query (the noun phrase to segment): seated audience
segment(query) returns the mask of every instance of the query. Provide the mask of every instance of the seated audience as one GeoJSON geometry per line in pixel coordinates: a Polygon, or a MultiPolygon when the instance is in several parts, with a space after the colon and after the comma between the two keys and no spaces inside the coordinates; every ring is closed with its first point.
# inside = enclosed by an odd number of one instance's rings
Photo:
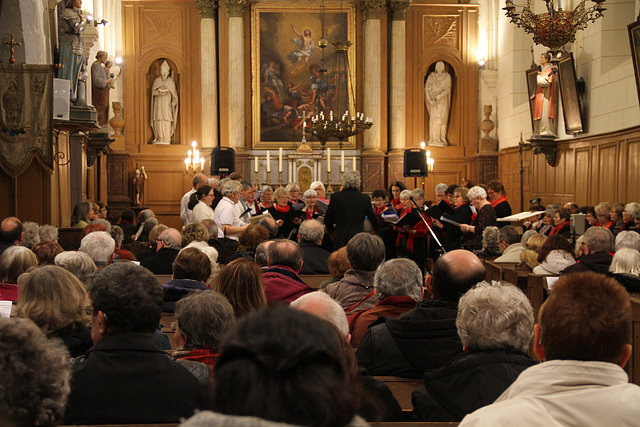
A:
{"type": "Polygon", "coordinates": [[[278,233],[278,226],[276,222],[273,218],[267,217],[266,217],[259,219],[256,225],[260,225],[264,227],[269,231],[269,235],[270,239],[274,239],[278,233]]]}
{"type": "Polygon", "coordinates": [[[622,203],[614,203],[611,207],[610,216],[612,223],[611,231],[616,235],[617,235],[624,223],[622,216],[622,212],[624,211],[625,205],[622,203]]]}
{"type": "Polygon", "coordinates": [[[539,265],[533,269],[533,274],[546,275],[560,275],[567,268],[575,264],[574,248],[568,240],[560,234],[554,234],[549,237],[538,251],[538,257],[539,265]]]}
{"type": "Polygon", "coordinates": [[[217,292],[225,296],[233,308],[235,316],[238,318],[250,312],[259,310],[267,305],[267,300],[264,289],[262,278],[262,272],[256,264],[244,258],[240,258],[231,262],[221,269],[213,284],[212,289],[217,292]]]}
{"type": "Polygon", "coordinates": [[[227,263],[241,257],[245,258],[252,261],[255,259],[256,248],[263,242],[267,241],[269,238],[269,231],[264,227],[260,225],[248,225],[240,235],[238,241],[238,248],[235,254],[226,259],[227,263]]]}
{"type": "Polygon", "coordinates": [[[137,259],[133,253],[127,250],[122,248],[122,244],[124,240],[124,232],[120,226],[114,225],[111,230],[111,235],[115,242],[115,248],[114,252],[118,259],[124,260],[137,261],[137,259]]]}
{"type": "Polygon", "coordinates": [[[171,354],[176,358],[206,363],[212,370],[219,356],[219,352],[224,338],[231,330],[235,323],[233,308],[224,296],[214,291],[207,291],[203,292],[195,292],[183,298],[175,304],[176,319],[175,326],[175,339],[179,347],[171,354]]]}
{"type": "Polygon", "coordinates": [[[23,237],[23,232],[24,228],[22,222],[18,218],[14,217],[6,217],[0,224],[0,256],[8,247],[20,244],[23,237]]]}
{"type": "Polygon", "coordinates": [[[472,251],[477,255],[483,257],[496,257],[501,255],[500,249],[499,238],[499,228],[496,226],[489,226],[484,229],[482,236],[482,249],[472,251]]]}
{"type": "Polygon", "coordinates": [[[91,203],[87,201],[81,201],[74,206],[71,219],[71,223],[72,227],[77,228],[83,228],[87,226],[92,220],[95,214],[91,206],[91,203]]]}
{"type": "Polygon", "coordinates": [[[542,224],[538,230],[540,234],[547,236],[549,235],[554,226],[554,218],[555,210],[547,210],[544,214],[542,218],[542,224]]]}
{"type": "Polygon", "coordinates": [[[347,257],[347,247],[345,246],[330,254],[327,262],[328,264],[329,274],[332,276],[323,282],[322,282],[319,288],[323,289],[330,284],[341,280],[344,276],[344,275],[351,267],[347,257]]]}
{"type": "Polygon", "coordinates": [[[0,318],[0,361],[0,376],[2,383],[0,390],[0,422],[7,427],[30,426],[57,426],[62,418],[70,389],[69,385],[70,371],[67,353],[60,342],[46,339],[43,333],[29,319],[13,318],[0,318]]]}
{"type": "Polygon", "coordinates": [[[499,250],[501,251],[502,255],[495,259],[494,262],[501,263],[520,263],[520,255],[525,249],[524,245],[520,242],[521,238],[514,226],[505,226],[500,229],[498,238],[499,250]]]}
{"type": "Polygon", "coordinates": [[[332,324],[347,341],[351,340],[351,336],[349,330],[349,325],[347,317],[344,311],[337,302],[326,294],[321,292],[312,292],[302,296],[295,301],[291,303],[290,307],[309,313],[322,319],[332,324]]]}
{"type": "Polygon", "coordinates": [[[634,249],[628,248],[622,248],[616,251],[613,257],[608,276],[613,277],[631,293],[635,293],[640,292],[640,252],[634,249]]]}
{"type": "Polygon", "coordinates": [[[459,426],[558,426],[562,425],[585,426],[636,426],[640,417],[640,387],[630,383],[623,369],[631,354],[631,347],[628,343],[631,332],[631,307],[628,293],[614,280],[592,272],[563,276],[557,281],[540,311],[538,323],[534,328],[533,351],[542,363],[526,369],[506,391],[492,404],[478,410],[464,418],[459,426]]]}
{"type": "Polygon", "coordinates": [[[81,240],[80,251],[88,254],[92,259],[98,269],[103,268],[113,261],[115,246],[115,242],[111,236],[105,231],[97,231],[87,235],[81,240]]]}
{"type": "Polygon", "coordinates": [[[298,275],[301,269],[303,262],[303,254],[302,250],[297,243],[286,239],[279,239],[274,241],[269,245],[268,252],[268,268],[263,274],[264,288],[268,303],[279,301],[289,303],[293,301],[301,296],[314,290],[305,283],[298,275]]]}
{"type": "Polygon", "coordinates": [[[133,237],[136,233],[138,228],[133,223],[134,218],[134,214],[132,210],[126,210],[121,213],[120,218],[117,224],[121,227],[124,233],[124,244],[127,245],[131,243],[133,239],[133,237]]]}
{"type": "Polygon", "coordinates": [[[211,273],[211,264],[209,258],[202,252],[196,248],[184,248],[178,255],[173,263],[173,275],[172,279],[163,284],[164,296],[163,311],[168,312],[174,312],[176,302],[190,293],[199,290],[203,290],[208,289],[205,284],[211,273]]]}
{"type": "Polygon", "coordinates": [[[141,242],[145,242],[149,240],[148,235],[153,228],[158,224],[157,220],[153,211],[149,209],[144,209],[146,210],[142,210],[138,216],[138,223],[139,227],[133,239],[133,240],[141,242]]]}
{"type": "Polygon", "coordinates": [[[604,274],[608,272],[612,257],[611,253],[614,249],[614,237],[610,230],[604,227],[591,227],[583,234],[582,256],[580,256],[575,264],[566,268],[563,272],[563,274],[592,271],[604,274]]]}
{"type": "Polygon", "coordinates": [[[373,297],[374,291],[373,283],[376,270],[380,264],[384,262],[385,250],[384,244],[379,236],[362,232],[355,235],[347,245],[347,258],[351,266],[340,281],[327,285],[322,291],[326,293],[339,303],[344,310],[350,312],[355,312],[375,306],[376,301],[373,297]]]}
{"type": "Polygon", "coordinates": [[[57,242],[59,233],[57,227],[50,225],[45,224],[40,226],[38,231],[39,235],[39,241],[44,242],[57,242]]]}
{"type": "Polygon", "coordinates": [[[159,235],[157,239],[156,253],[141,260],[140,265],[146,268],[155,274],[172,274],[173,272],[172,268],[173,263],[181,249],[181,236],[179,231],[173,228],[168,228],[159,235]]]}
{"type": "Polygon", "coordinates": [[[524,266],[528,267],[532,269],[539,265],[538,256],[539,256],[538,252],[548,238],[548,237],[542,234],[535,234],[529,238],[525,244],[525,250],[521,254],[521,260],[524,266]]]}
{"type": "Polygon", "coordinates": [[[72,388],[63,424],[128,424],[177,423],[181,417],[189,417],[203,404],[204,394],[202,386],[194,375],[158,347],[153,335],[159,324],[162,311],[163,289],[151,272],[132,263],[124,262],[111,265],[98,272],[92,281],[89,290],[93,310],[92,321],[92,334],[94,345],[86,354],[72,361],[72,388]]]}
{"type": "Polygon", "coordinates": [[[331,253],[321,246],[324,233],[324,227],[322,223],[315,219],[307,219],[300,225],[298,233],[298,241],[303,253],[303,258],[304,262],[302,267],[301,274],[329,274],[328,259],[331,253]]]}
{"type": "Polygon", "coordinates": [[[200,242],[208,242],[210,237],[207,227],[200,222],[196,223],[191,223],[186,226],[182,228],[181,236],[182,240],[182,245],[186,247],[186,246],[195,241],[200,242]]]}
{"type": "Polygon", "coordinates": [[[627,231],[623,230],[618,233],[615,238],[615,250],[617,251],[623,248],[629,248],[634,249],[640,251],[640,233],[633,231],[627,231]]]}
{"type": "Polygon", "coordinates": [[[439,257],[433,268],[433,276],[428,276],[425,285],[432,298],[420,301],[413,310],[407,312],[395,319],[381,319],[370,326],[360,343],[356,354],[359,365],[366,368],[371,375],[388,375],[415,378],[422,378],[425,372],[438,368],[463,354],[463,348],[455,326],[459,298],[473,286],[484,279],[486,274],[485,267],[477,256],[466,250],[454,250],[439,257]]]}
{"type": "Polygon", "coordinates": [[[548,235],[550,236],[555,234],[559,234],[563,236],[568,239],[571,239],[570,222],[571,214],[569,210],[565,208],[562,208],[554,212],[553,221],[554,226],[548,235]]]}
{"type": "Polygon", "coordinates": [[[588,207],[586,211],[586,216],[585,218],[587,222],[587,226],[590,227],[598,227],[602,225],[598,222],[598,220],[597,215],[595,211],[594,207],[588,207]]]}
{"type": "Polygon", "coordinates": [[[54,260],[56,256],[64,251],[62,247],[56,242],[36,242],[31,249],[34,253],[38,259],[38,264],[42,266],[45,265],[54,265],[54,260]]]}
{"type": "Polygon", "coordinates": [[[34,245],[40,241],[39,234],[39,226],[36,222],[27,221],[22,224],[23,226],[23,232],[22,239],[20,245],[31,249],[34,245]]]}
{"type": "Polygon", "coordinates": [[[459,302],[456,326],[463,345],[464,355],[425,375],[424,384],[412,393],[413,413],[413,420],[427,422],[458,422],[466,415],[484,406],[491,404],[514,382],[520,373],[535,363],[527,354],[533,333],[533,310],[527,297],[517,287],[505,282],[481,282],[462,296],[459,302]]]}
{"type": "Polygon", "coordinates": [[[218,259],[218,253],[216,249],[210,246],[204,242],[196,242],[194,241],[181,250],[188,248],[195,248],[199,250],[205,254],[209,259],[211,266],[211,273],[209,277],[205,282],[207,287],[211,287],[220,269],[220,267],[217,261],[218,259]]]}
{"type": "Polygon", "coordinates": [[[149,233],[148,242],[137,242],[134,244],[141,244],[143,245],[141,250],[135,251],[132,247],[131,249],[134,253],[138,259],[138,261],[142,261],[142,259],[155,254],[157,249],[157,237],[169,227],[163,224],[158,224],[152,228],[152,229],[149,233]]]}
{"type": "Polygon", "coordinates": [[[14,302],[18,300],[19,292],[19,288],[17,280],[20,275],[28,271],[29,269],[38,265],[38,261],[36,255],[26,247],[14,245],[5,250],[0,256],[0,301],[10,301],[14,302]]]}
{"type": "Polygon", "coordinates": [[[63,268],[73,274],[87,287],[89,281],[97,271],[97,268],[94,262],[88,254],[78,251],[64,251],[56,256],[54,260],[55,265],[63,268]]]}
{"type": "Polygon", "coordinates": [[[78,278],[68,271],[58,266],[44,266],[24,274],[19,278],[20,292],[15,314],[17,316],[31,319],[49,338],[60,338],[69,352],[71,357],[77,357],[83,354],[92,346],[91,331],[88,325],[90,317],[85,311],[89,303],[84,285],[78,278]]]}
{"type": "Polygon", "coordinates": [[[269,245],[273,242],[273,240],[269,240],[258,245],[256,249],[255,262],[258,267],[263,271],[266,271],[268,268],[268,249],[269,245]]]}
{"type": "Polygon", "coordinates": [[[112,226],[110,222],[105,219],[101,218],[97,218],[93,220],[89,225],[94,224],[99,224],[105,227],[105,230],[100,230],[102,231],[106,231],[109,233],[111,233],[111,228],[112,226]]]}
{"type": "Polygon", "coordinates": [[[418,301],[422,300],[424,293],[422,272],[413,261],[406,258],[399,258],[384,262],[378,268],[375,274],[374,283],[377,299],[376,305],[372,308],[359,311],[350,318],[351,345],[356,348],[367,331],[369,326],[380,317],[395,318],[404,313],[413,309],[418,301]]]}
{"type": "Polygon", "coordinates": [[[81,233],[81,238],[83,238],[87,235],[93,232],[100,231],[107,231],[106,227],[102,224],[93,222],[84,227],[81,233]]]}
{"type": "MultiPolygon", "coordinates": [[[[249,314],[241,319],[225,340],[216,367],[213,400],[213,412],[203,411],[182,425],[231,425],[228,423],[243,423],[247,425],[261,425],[260,420],[296,425],[319,426],[341,426],[352,425],[358,405],[360,394],[352,384],[349,368],[342,354],[339,334],[332,326],[307,313],[286,307],[276,307],[249,314]]],[[[361,419],[356,419],[357,425],[364,423],[361,419]]]]}

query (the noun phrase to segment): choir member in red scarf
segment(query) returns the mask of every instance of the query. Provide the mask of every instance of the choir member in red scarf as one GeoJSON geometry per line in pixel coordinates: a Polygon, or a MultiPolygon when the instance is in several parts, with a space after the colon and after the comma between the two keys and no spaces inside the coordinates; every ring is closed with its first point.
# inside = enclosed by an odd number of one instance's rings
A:
{"type": "MultiPolygon", "coordinates": [[[[394,228],[397,232],[396,246],[397,256],[411,259],[416,262],[419,268],[424,272],[426,261],[426,240],[428,230],[421,219],[414,227],[409,229],[407,226],[400,227],[394,226],[394,228]]],[[[422,216],[422,213],[417,210],[410,199],[413,193],[409,190],[403,190],[400,194],[401,209],[398,213],[398,217],[413,213],[413,214],[422,216]]]]}
{"type": "Polygon", "coordinates": [[[562,208],[555,212],[553,219],[554,226],[549,235],[560,234],[570,240],[571,235],[570,228],[570,219],[571,215],[570,210],[565,208],[562,208]]]}
{"type": "MultiPolygon", "coordinates": [[[[506,192],[503,184],[498,180],[491,180],[487,185],[487,191],[488,199],[494,209],[496,214],[496,218],[501,218],[512,215],[512,211],[510,206],[507,200],[506,192]]],[[[500,224],[499,226],[504,226],[509,224],[505,222],[500,224]]]]}
{"type": "Polygon", "coordinates": [[[373,203],[373,207],[378,223],[378,233],[384,242],[385,248],[385,258],[387,260],[396,258],[396,242],[397,234],[390,222],[384,221],[381,215],[385,210],[392,209],[386,205],[386,198],[387,194],[384,190],[378,189],[373,191],[371,196],[373,203]]]}
{"type": "Polygon", "coordinates": [[[447,184],[443,183],[438,183],[435,187],[436,204],[444,200],[445,202],[447,201],[447,197],[446,192],[448,187],[447,184]]]}
{"type": "Polygon", "coordinates": [[[295,209],[300,210],[304,209],[305,204],[303,200],[299,198],[300,189],[297,183],[290,183],[285,187],[289,195],[289,202],[295,209]]]}
{"type": "MultiPolygon", "coordinates": [[[[471,224],[472,218],[472,212],[468,197],[468,193],[469,189],[465,187],[458,187],[453,191],[454,209],[453,220],[461,224],[471,224]]],[[[460,228],[449,223],[434,220],[434,225],[439,228],[444,229],[445,235],[443,245],[447,251],[461,248],[464,239],[464,235],[460,228]]]]}
{"type": "Polygon", "coordinates": [[[611,207],[610,213],[610,217],[613,225],[610,230],[612,231],[614,235],[618,234],[624,224],[622,217],[622,213],[624,210],[624,203],[614,203],[611,207]]]}
{"type": "Polygon", "coordinates": [[[640,204],[635,202],[631,202],[626,204],[622,214],[623,224],[619,231],[624,231],[635,230],[635,223],[632,215],[640,212],[640,204]]]}
{"type": "Polygon", "coordinates": [[[464,224],[460,224],[460,228],[463,233],[473,233],[467,238],[473,242],[470,246],[472,246],[476,249],[482,249],[482,238],[484,229],[489,226],[497,226],[496,215],[495,210],[491,204],[487,199],[487,193],[481,186],[473,186],[468,193],[469,202],[476,210],[477,214],[472,220],[471,225],[464,224]]]}
{"type": "Polygon", "coordinates": [[[277,237],[288,239],[292,235],[296,235],[293,233],[301,223],[302,212],[293,208],[288,202],[289,196],[287,190],[283,187],[278,187],[274,193],[274,197],[276,203],[269,208],[268,211],[276,221],[279,228],[278,229],[277,237]]]}
{"type": "Polygon", "coordinates": [[[594,207],[588,207],[586,211],[586,219],[588,227],[600,227],[601,225],[598,221],[598,220],[594,207]]]}
{"type": "Polygon", "coordinates": [[[401,192],[406,189],[406,185],[399,181],[395,181],[397,182],[392,183],[388,191],[388,198],[394,209],[399,212],[402,209],[399,197],[401,192]]]}
{"type": "Polygon", "coordinates": [[[273,203],[273,191],[271,187],[265,184],[261,189],[260,201],[259,206],[262,212],[267,210],[272,207],[273,203]]]}
{"type": "Polygon", "coordinates": [[[309,189],[305,191],[303,195],[305,207],[301,210],[305,213],[304,219],[317,219],[320,215],[316,205],[317,197],[317,191],[309,189]]]}
{"type": "Polygon", "coordinates": [[[318,200],[325,203],[325,204],[329,204],[329,200],[325,198],[325,188],[323,183],[319,181],[315,181],[310,185],[310,189],[315,190],[317,193],[317,200],[318,200]]]}
{"type": "Polygon", "coordinates": [[[611,208],[610,204],[606,202],[602,202],[595,206],[594,209],[599,223],[604,227],[610,230],[614,222],[611,221],[610,214],[611,208]]]}

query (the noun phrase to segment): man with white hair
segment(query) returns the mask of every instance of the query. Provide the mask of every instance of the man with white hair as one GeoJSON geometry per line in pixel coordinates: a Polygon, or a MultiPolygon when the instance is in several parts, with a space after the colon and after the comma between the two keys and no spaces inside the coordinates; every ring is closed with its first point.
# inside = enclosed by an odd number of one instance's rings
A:
{"type": "Polygon", "coordinates": [[[300,297],[290,304],[292,308],[310,313],[334,325],[339,331],[348,341],[350,340],[349,327],[346,315],[341,306],[334,300],[326,294],[321,292],[311,292],[300,297]]]}
{"type": "Polygon", "coordinates": [[[113,260],[115,247],[115,241],[110,235],[110,234],[104,231],[97,231],[88,234],[81,240],[80,249],[83,252],[89,255],[94,262],[97,268],[100,269],[106,267],[113,260]]]}
{"type": "Polygon", "coordinates": [[[202,174],[198,174],[194,176],[192,183],[194,187],[184,194],[181,200],[180,218],[183,222],[185,226],[193,222],[192,215],[192,210],[188,208],[189,201],[192,194],[196,192],[201,186],[208,183],[208,179],[206,175],[202,174]]]}
{"type": "Polygon", "coordinates": [[[376,216],[372,207],[370,197],[361,193],[359,189],[361,181],[360,174],[356,171],[349,170],[344,173],[343,178],[344,183],[342,191],[333,194],[325,216],[325,223],[327,230],[332,236],[334,250],[338,250],[342,247],[346,246],[350,239],[357,234],[364,231],[364,222],[365,218],[371,219],[372,226],[377,232],[378,226],[377,221],[373,221],[376,216]]]}
{"type": "Polygon", "coordinates": [[[304,220],[299,228],[298,237],[299,245],[303,252],[303,264],[301,274],[329,274],[328,259],[331,253],[321,246],[324,233],[324,227],[322,223],[315,219],[304,220]]]}
{"type": "Polygon", "coordinates": [[[139,264],[155,274],[173,274],[173,263],[175,259],[180,251],[182,244],[182,238],[180,232],[176,229],[172,228],[168,228],[159,235],[156,242],[156,253],[143,259],[139,264]]]}
{"type": "Polygon", "coordinates": [[[612,232],[608,229],[604,227],[591,227],[583,234],[583,242],[582,251],[583,255],[578,258],[577,262],[564,270],[562,274],[581,272],[593,271],[598,273],[607,274],[613,257],[611,253],[614,249],[614,238],[612,232]]]}

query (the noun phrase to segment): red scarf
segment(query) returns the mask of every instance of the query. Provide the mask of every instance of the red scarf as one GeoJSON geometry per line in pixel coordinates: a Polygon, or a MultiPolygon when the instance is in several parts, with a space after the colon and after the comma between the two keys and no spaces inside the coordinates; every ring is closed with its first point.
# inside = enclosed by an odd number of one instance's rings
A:
{"type": "MultiPolygon", "coordinates": [[[[406,236],[406,247],[409,252],[413,253],[414,243],[414,234],[410,232],[411,230],[406,232],[400,229],[397,235],[396,246],[400,246],[402,242],[403,236],[407,235],[406,236]]],[[[407,209],[402,209],[399,215],[401,219],[403,216],[412,212],[411,208],[407,209]]]]}
{"type": "Polygon", "coordinates": [[[384,205],[380,208],[375,207],[375,204],[374,207],[374,211],[376,215],[380,215],[381,213],[385,211],[386,207],[384,205]]]}
{"type": "Polygon", "coordinates": [[[497,205],[505,201],[507,201],[507,199],[506,195],[502,195],[497,199],[493,201],[490,201],[491,206],[495,208],[497,205]]]}
{"type": "Polygon", "coordinates": [[[189,360],[204,363],[208,365],[212,368],[214,367],[216,362],[220,355],[215,350],[209,349],[199,349],[190,351],[189,356],[181,358],[181,360],[189,360]]]}
{"type": "Polygon", "coordinates": [[[290,208],[290,205],[287,204],[285,207],[281,207],[276,203],[277,204],[273,204],[273,206],[278,212],[285,213],[289,212],[290,208]]]}
{"type": "Polygon", "coordinates": [[[400,211],[402,208],[401,203],[399,198],[395,198],[391,200],[391,203],[394,208],[396,211],[400,211]]]}
{"type": "Polygon", "coordinates": [[[308,219],[312,219],[314,214],[317,213],[317,209],[315,205],[314,206],[312,210],[308,209],[306,211],[306,218],[308,219]]]}
{"type": "Polygon", "coordinates": [[[609,221],[609,223],[603,226],[606,227],[604,228],[610,229],[613,223],[612,221],[609,221]]]}
{"type": "Polygon", "coordinates": [[[552,235],[560,233],[565,227],[569,227],[570,225],[570,221],[565,221],[559,225],[554,227],[551,231],[549,235],[551,236],[552,235]]]}

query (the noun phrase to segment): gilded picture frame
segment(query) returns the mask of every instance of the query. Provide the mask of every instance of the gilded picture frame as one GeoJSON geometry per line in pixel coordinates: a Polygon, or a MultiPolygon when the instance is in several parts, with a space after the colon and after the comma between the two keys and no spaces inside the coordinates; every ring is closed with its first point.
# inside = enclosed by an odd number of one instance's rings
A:
{"type": "Polygon", "coordinates": [[[634,72],[638,97],[640,102],[640,21],[635,21],[628,25],[628,30],[630,45],[632,60],[634,68],[634,72]]]}
{"type": "MultiPolygon", "coordinates": [[[[302,139],[303,119],[310,125],[310,118],[338,103],[336,94],[340,84],[343,89],[338,109],[334,107],[336,112],[346,110],[345,87],[355,96],[356,88],[350,85],[356,81],[355,4],[325,3],[324,9],[319,3],[296,2],[292,1],[275,4],[253,4],[251,12],[252,125],[252,148],[257,149],[273,149],[279,147],[295,149],[302,139]],[[335,51],[332,43],[339,40],[348,40],[352,42],[348,52],[349,70],[334,67],[335,51]],[[329,45],[324,49],[317,47],[323,33],[329,45]],[[347,77],[351,73],[351,83],[347,77]]],[[[317,138],[306,133],[307,141],[315,150],[321,146],[317,138]]],[[[355,137],[343,143],[344,149],[355,148],[355,137]]],[[[337,146],[339,141],[329,140],[327,146],[337,146]]]]}
{"type": "Polygon", "coordinates": [[[583,126],[582,113],[578,91],[573,55],[571,52],[563,55],[558,61],[558,78],[564,117],[565,127],[566,134],[573,134],[583,132],[583,126]]]}

